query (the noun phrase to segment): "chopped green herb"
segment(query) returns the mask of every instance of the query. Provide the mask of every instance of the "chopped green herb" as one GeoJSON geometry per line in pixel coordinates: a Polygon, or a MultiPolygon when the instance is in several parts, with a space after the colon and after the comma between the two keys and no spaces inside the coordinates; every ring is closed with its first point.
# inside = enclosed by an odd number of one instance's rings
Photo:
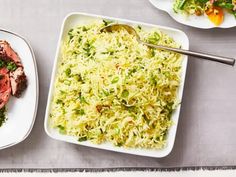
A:
{"type": "Polygon", "coordinates": [[[95,47],[91,44],[94,42],[90,41],[88,41],[84,43],[83,51],[84,50],[85,51],[85,55],[88,57],[95,54],[95,47]]]}
{"type": "Polygon", "coordinates": [[[143,114],[143,117],[145,121],[149,124],[150,121],[146,115],[147,114],[143,114]]]}
{"type": "Polygon", "coordinates": [[[0,128],[2,125],[6,120],[6,108],[4,107],[0,109],[0,128]]]}
{"type": "Polygon", "coordinates": [[[70,76],[71,72],[71,69],[69,68],[68,67],[65,71],[66,76],[70,76]]]}
{"type": "Polygon", "coordinates": [[[120,147],[125,143],[120,142],[116,144],[118,145],[116,146],[120,147]]]}
{"type": "Polygon", "coordinates": [[[137,70],[136,68],[132,68],[134,69],[130,69],[128,72],[128,75],[130,75],[138,71],[137,70]]]}
{"type": "Polygon", "coordinates": [[[73,29],[71,29],[68,31],[68,35],[70,35],[73,31],[73,29]]]}
{"type": "Polygon", "coordinates": [[[107,20],[103,20],[104,26],[106,26],[112,23],[113,23],[113,21],[107,20]]]}
{"type": "Polygon", "coordinates": [[[5,61],[1,59],[0,60],[0,68],[5,67],[10,71],[15,71],[17,68],[17,66],[14,62],[10,61],[5,61]]]}
{"type": "Polygon", "coordinates": [[[76,114],[83,115],[85,115],[85,113],[84,109],[77,109],[79,110],[75,110],[76,114]]]}
{"type": "Polygon", "coordinates": [[[66,134],[66,131],[64,126],[60,125],[56,126],[59,128],[59,133],[64,134],[66,134]]]}
{"type": "Polygon", "coordinates": [[[5,66],[5,62],[4,61],[0,59],[0,68],[4,67],[5,66]]]}
{"type": "Polygon", "coordinates": [[[56,104],[63,104],[63,101],[59,99],[57,99],[56,104]]]}
{"type": "Polygon", "coordinates": [[[114,77],[116,78],[113,78],[112,82],[111,80],[112,84],[119,82],[117,81],[119,81],[119,77],[114,77]]]}
{"type": "Polygon", "coordinates": [[[129,91],[127,90],[123,90],[122,95],[122,97],[127,98],[129,95],[129,91]]]}
{"type": "Polygon", "coordinates": [[[153,34],[148,37],[147,41],[152,44],[157,44],[160,39],[160,35],[156,32],[153,33],[153,34]]]}
{"type": "Polygon", "coordinates": [[[83,96],[79,96],[79,99],[81,103],[89,104],[83,96]]]}
{"type": "Polygon", "coordinates": [[[82,28],[82,31],[88,31],[88,30],[84,25],[82,28]]]}
{"type": "Polygon", "coordinates": [[[151,73],[150,82],[151,84],[156,86],[157,84],[156,77],[152,74],[151,73]]]}
{"type": "Polygon", "coordinates": [[[87,141],[87,137],[81,137],[77,140],[80,142],[87,141]]]}
{"type": "Polygon", "coordinates": [[[70,41],[73,37],[73,33],[72,35],[73,29],[70,29],[68,33],[68,34],[70,41]]]}
{"type": "Polygon", "coordinates": [[[60,91],[61,94],[65,94],[66,92],[62,90],[60,90],[60,91]]]}
{"type": "Polygon", "coordinates": [[[78,82],[83,82],[82,76],[79,74],[75,75],[75,77],[76,77],[78,82]]]}
{"type": "Polygon", "coordinates": [[[106,97],[107,96],[109,95],[109,92],[104,89],[102,89],[102,91],[106,97]]]}
{"type": "Polygon", "coordinates": [[[13,62],[8,62],[7,64],[7,68],[9,71],[13,71],[17,69],[17,67],[15,63],[13,62]]]}
{"type": "Polygon", "coordinates": [[[150,47],[151,57],[154,57],[155,55],[155,51],[152,47],[151,49],[150,47]]]}

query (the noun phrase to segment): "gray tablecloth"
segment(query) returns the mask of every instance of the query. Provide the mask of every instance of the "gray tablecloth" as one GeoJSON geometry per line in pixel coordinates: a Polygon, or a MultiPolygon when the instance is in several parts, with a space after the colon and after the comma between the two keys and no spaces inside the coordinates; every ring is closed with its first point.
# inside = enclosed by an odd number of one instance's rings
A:
{"type": "Polygon", "coordinates": [[[26,37],[32,45],[35,53],[38,66],[40,85],[40,92],[39,107],[36,122],[31,134],[25,141],[13,147],[0,151],[0,168],[55,168],[114,167],[150,167],[213,166],[236,165],[236,118],[235,114],[236,108],[236,69],[231,67],[211,62],[196,60],[190,57],[188,68],[182,108],[175,146],[171,154],[167,158],[159,159],[136,156],[112,152],[74,145],[56,141],[49,138],[45,133],[43,128],[43,124],[50,79],[58,37],[63,18],[70,12],[77,11],[130,19],[155,24],[168,26],[180,29],[186,32],[190,39],[190,48],[196,50],[205,51],[213,53],[235,57],[236,51],[236,29],[220,29],[204,30],[196,29],[178,24],[165,13],[157,10],[146,0],[37,0],[1,0],[0,9],[0,27],[14,31],[26,37]]]}

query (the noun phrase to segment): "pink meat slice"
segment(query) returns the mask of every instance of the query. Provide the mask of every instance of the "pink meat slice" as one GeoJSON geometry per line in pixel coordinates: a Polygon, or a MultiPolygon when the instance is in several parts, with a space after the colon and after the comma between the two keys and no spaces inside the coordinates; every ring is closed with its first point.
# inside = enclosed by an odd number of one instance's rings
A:
{"type": "Polygon", "coordinates": [[[10,71],[10,80],[11,94],[16,97],[20,97],[22,92],[26,89],[27,85],[27,80],[21,60],[17,53],[15,52],[7,41],[1,40],[0,41],[0,59],[7,61],[11,61],[15,63],[17,67],[18,68],[14,71],[10,71]]]}
{"type": "Polygon", "coordinates": [[[11,92],[10,79],[8,71],[6,68],[0,68],[0,109],[6,105],[9,99],[11,92]]]}
{"type": "Polygon", "coordinates": [[[0,40],[0,58],[3,60],[11,61],[15,63],[18,67],[22,67],[22,64],[20,58],[17,53],[13,50],[8,42],[3,40],[0,40]]]}

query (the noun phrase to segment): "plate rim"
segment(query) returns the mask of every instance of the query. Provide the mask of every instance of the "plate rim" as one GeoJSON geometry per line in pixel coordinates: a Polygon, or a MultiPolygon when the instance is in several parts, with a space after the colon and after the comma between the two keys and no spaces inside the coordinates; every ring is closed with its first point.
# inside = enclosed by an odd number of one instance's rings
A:
{"type": "Polygon", "coordinates": [[[167,10],[165,9],[159,8],[157,4],[155,4],[155,0],[149,0],[150,4],[159,10],[166,12],[173,20],[183,25],[199,29],[207,30],[210,29],[226,29],[235,28],[236,26],[236,24],[232,26],[203,26],[199,27],[201,26],[196,26],[191,24],[185,23],[185,22],[178,19],[174,16],[167,10]]]}
{"type": "Polygon", "coordinates": [[[36,119],[38,107],[39,88],[39,82],[38,75],[37,64],[33,50],[32,46],[29,43],[26,39],[26,38],[22,36],[17,33],[13,32],[9,30],[3,29],[5,28],[0,28],[0,32],[4,32],[17,37],[21,39],[25,42],[28,47],[32,57],[34,65],[34,72],[36,80],[35,82],[36,84],[36,97],[34,111],[33,118],[31,122],[31,124],[28,130],[24,136],[20,139],[6,145],[2,146],[0,146],[0,150],[2,150],[11,147],[20,143],[26,139],[28,137],[32,130],[36,119]]]}
{"type": "MultiPolygon", "coordinates": [[[[61,42],[63,36],[66,20],[70,17],[74,15],[81,15],[89,17],[99,18],[104,19],[108,19],[118,21],[123,21],[127,23],[136,23],[141,25],[145,25],[151,27],[161,28],[164,30],[168,30],[177,32],[185,37],[186,43],[186,49],[189,49],[189,39],[186,33],[179,29],[166,26],[159,25],[147,23],[139,21],[126,19],[124,18],[120,18],[108,16],[92,14],[83,12],[71,12],[64,17],[61,27],[60,31],[57,45],[56,54],[54,58],[53,68],[51,76],[50,85],[48,94],[47,103],[44,122],[44,129],[47,135],[51,138],[55,140],[58,140],[62,142],[66,142],[74,144],[79,145],[90,147],[103,150],[107,150],[120,153],[130,154],[134,155],[150,157],[159,158],[165,157],[171,153],[174,146],[176,137],[179,120],[181,109],[181,103],[178,112],[178,116],[176,124],[175,132],[173,137],[173,141],[167,151],[162,153],[162,155],[155,155],[147,154],[145,155],[141,153],[135,153],[128,151],[123,151],[123,149],[118,150],[104,147],[99,147],[94,145],[90,145],[78,143],[76,143],[66,138],[65,139],[54,136],[53,134],[49,132],[48,123],[50,113],[51,101],[51,100],[53,96],[54,87],[54,83],[56,76],[58,60],[60,54],[61,42]]],[[[182,90],[179,94],[181,95],[180,99],[182,100],[183,96],[185,81],[186,77],[188,60],[188,56],[185,56],[186,64],[185,62],[184,70],[183,79],[182,86],[182,90]]],[[[64,135],[64,137],[68,136],[69,135],[64,135]]]]}

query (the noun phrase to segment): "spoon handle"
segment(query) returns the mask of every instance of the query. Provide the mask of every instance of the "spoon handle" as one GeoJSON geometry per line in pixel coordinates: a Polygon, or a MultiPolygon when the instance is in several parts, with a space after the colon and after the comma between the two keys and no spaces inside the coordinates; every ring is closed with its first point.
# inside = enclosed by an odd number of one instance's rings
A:
{"type": "Polygon", "coordinates": [[[196,52],[188,50],[183,49],[175,48],[164,46],[155,45],[143,42],[143,44],[157,49],[166,50],[182,54],[191,56],[196,57],[197,57],[208,60],[217,62],[230,65],[233,66],[234,66],[235,62],[235,59],[233,58],[224,57],[220,56],[212,55],[204,53],[196,52]]]}

